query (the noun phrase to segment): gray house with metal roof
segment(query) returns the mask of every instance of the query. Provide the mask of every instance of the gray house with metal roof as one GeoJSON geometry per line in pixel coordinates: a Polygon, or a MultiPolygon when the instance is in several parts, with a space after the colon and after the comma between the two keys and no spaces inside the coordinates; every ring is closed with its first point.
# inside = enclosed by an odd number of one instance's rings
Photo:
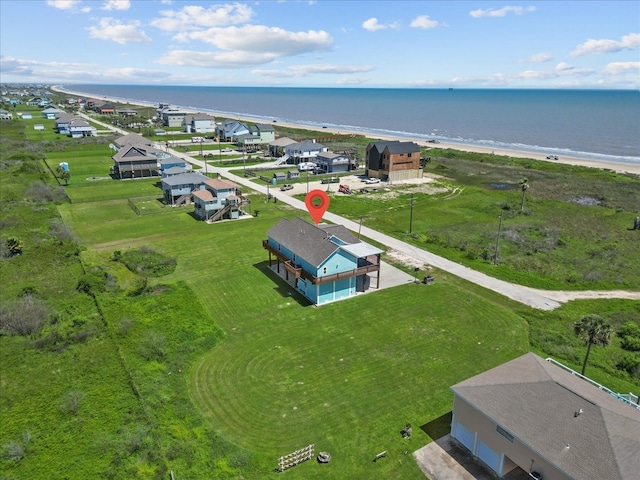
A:
{"type": "Polygon", "coordinates": [[[286,280],[313,303],[319,305],[355,296],[357,292],[363,292],[369,288],[370,280],[369,274],[376,273],[379,288],[380,258],[382,250],[361,241],[342,225],[313,225],[297,217],[291,220],[282,219],[267,232],[267,240],[263,240],[263,246],[269,253],[269,266],[279,274],[283,274],[286,280]]]}
{"type": "Polygon", "coordinates": [[[519,468],[534,478],[549,480],[627,480],[640,478],[640,407],[625,397],[617,394],[550,359],[543,359],[531,352],[451,387],[454,397],[451,436],[499,477],[519,468]]]}
{"type": "Polygon", "coordinates": [[[197,172],[188,172],[175,175],[166,176],[162,178],[161,183],[164,199],[166,203],[173,206],[180,205],[190,204],[192,200],[192,195],[194,191],[204,188],[205,183],[210,178],[197,172]]]}
{"type": "Polygon", "coordinates": [[[349,156],[344,153],[337,153],[329,151],[321,152],[316,155],[314,162],[316,165],[316,169],[325,173],[335,173],[348,172],[353,169],[354,163],[349,156]]]}
{"type": "Polygon", "coordinates": [[[284,148],[284,155],[288,157],[291,161],[289,163],[296,165],[303,162],[313,161],[319,153],[328,151],[328,147],[316,142],[315,140],[303,140],[303,141],[287,145],[284,148]]]}

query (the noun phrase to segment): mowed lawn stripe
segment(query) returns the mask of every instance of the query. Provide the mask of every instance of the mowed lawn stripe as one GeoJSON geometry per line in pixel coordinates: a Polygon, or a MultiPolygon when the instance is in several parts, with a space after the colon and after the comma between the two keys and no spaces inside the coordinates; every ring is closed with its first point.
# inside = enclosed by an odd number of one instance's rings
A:
{"type": "MultiPolygon", "coordinates": [[[[504,311],[494,313],[492,321],[473,321],[476,312],[496,308],[483,300],[475,300],[472,305],[462,305],[457,316],[445,321],[428,319],[428,302],[443,302],[450,305],[456,298],[446,292],[463,293],[445,285],[431,289],[432,294],[418,299],[408,294],[414,286],[410,285],[320,308],[298,307],[310,311],[305,321],[297,320],[297,309],[291,309],[288,320],[279,314],[268,325],[229,334],[224,343],[203,358],[193,371],[191,383],[198,386],[194,399],[205,413],[213,417],[237,443],[261,451],[279,451],[284,446],[294,447],[308,437],[308,431],[316,431],[319,438],[330,436],[347,437],[364,427],[363,419],[371,417],[414,417],[414,421],[428,421],[435,390],[440,410],[450,408],[448,386],[472,373],[511,357],[527,349],[527,329],[522,320],[504,311]],[[381,305],[401,302],[395,315],[379,315],[381,305]],[[504,345],[495,332],[505,328],[515,333],[509,345],[504,345]],[[454,367],[467,359],[465,368],[454,367]],[[446,347],[453,340],[455,348],[446,347]],[[355,308],[347,307],[352,302],[355,308]]],[[[375,434],[367,429],[367,436],[375,438],[375,434]]],[[[398,418],[388,426],[404,420],[398,418]]]]}

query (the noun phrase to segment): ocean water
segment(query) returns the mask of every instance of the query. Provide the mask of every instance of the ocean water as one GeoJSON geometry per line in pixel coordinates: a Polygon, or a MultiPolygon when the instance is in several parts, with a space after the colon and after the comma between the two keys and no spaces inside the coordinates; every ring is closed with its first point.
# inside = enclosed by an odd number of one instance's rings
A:
{"type": "Polygon", "coordinates": [[[391,135],[401,138],[433,139],[464,145],[473,145],[491,148],[507,148],[529,152],[571,156],[610,162],[640,164],[640,91],[634,90],[426,89],[308,88],[252,87],[135,86],[119,85],[65,85],[67,89],[83,93],[90,97],[106,97],[157,104],[162,102],[196,111],[218,113],[228,118],[240,117],[267,123],[280,121],[319,128],[324,126],[375,135],[391,135]]]}

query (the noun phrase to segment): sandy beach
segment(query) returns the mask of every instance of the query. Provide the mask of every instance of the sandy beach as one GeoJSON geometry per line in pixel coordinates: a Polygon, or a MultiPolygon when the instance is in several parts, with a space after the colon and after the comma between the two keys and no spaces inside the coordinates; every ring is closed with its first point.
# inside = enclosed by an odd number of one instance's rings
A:
{"type": "MultiPolygon", "coordinates": [[[[640,163],[636,164],[606,162],[584,158],[565,156],[558,156],[558,160],[548,159],[546,155],[529,152],[507,149],[500,149],[486,148],[479,146],[466,145],[447,142],[441,142],[435,145],[422,139],[412,138],[387,136],[376,134],[371,137],[383,140],[391,140],[412,141],[424,147],[433,147],[479,153],[518,158],[525,158],[556,163],[602,169],[606,169],[622,173],[628,173],[640,175],[640,163]]],[[[51,90],[71,95],[88,98],[92,98],[91,95],[62,88],[54,85],[51,90]]],[[[317,127],[310,127],[305,125],[278,122],[277,126],[315,131],[317,131],[317,127]]],[[[357,132],[341,129],[326,128],[322,131],[337,134],[347,134],[362,135],[362,132],[357,132]]],[[[135,101],[126,101],[130,104],[145,107],[157,107],[155,103],[135,101]]],[[[117,103],[123,103],[121,99],[106,97],[102,96],[101,100],[117,103]]],[[[250,123],[255,123],[255,119],[243,118],[238,119],[250,123]]],[[[224,114],[215,111],[211,114],[225,118],[224,114]]],[[[189,113],[199,113],[193,111],[189,113]]]]}

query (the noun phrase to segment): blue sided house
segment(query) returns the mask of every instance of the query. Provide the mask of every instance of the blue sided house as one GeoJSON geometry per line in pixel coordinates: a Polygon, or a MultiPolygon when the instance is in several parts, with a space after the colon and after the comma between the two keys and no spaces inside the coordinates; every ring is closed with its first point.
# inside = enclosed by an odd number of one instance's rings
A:
{"type": "Polygon", "coordinates": [[[192,194],[194,205],[194,213],[196,217],[209,223],[225,219],[238,219],[245,213],[242,209],[243,206],[249,205],[250,200],[244,197],[236,184],[230,181],[221,179],[209,179],[203,183],[201,188],[194,190],[192,194]]]}
{"type": "Polygon", "coordinates": [[[269,266],[314,304],[319,305],[352,297],[369,289],[370,283],[370,274],[376,273],[378,288],[380,279],[380,256],[383,251],[360,240],[342,225],[311,224],[299,218],[281,220],[267,232],[267,240],[263,240],[263,246],[269,253],[269,266]]]}

